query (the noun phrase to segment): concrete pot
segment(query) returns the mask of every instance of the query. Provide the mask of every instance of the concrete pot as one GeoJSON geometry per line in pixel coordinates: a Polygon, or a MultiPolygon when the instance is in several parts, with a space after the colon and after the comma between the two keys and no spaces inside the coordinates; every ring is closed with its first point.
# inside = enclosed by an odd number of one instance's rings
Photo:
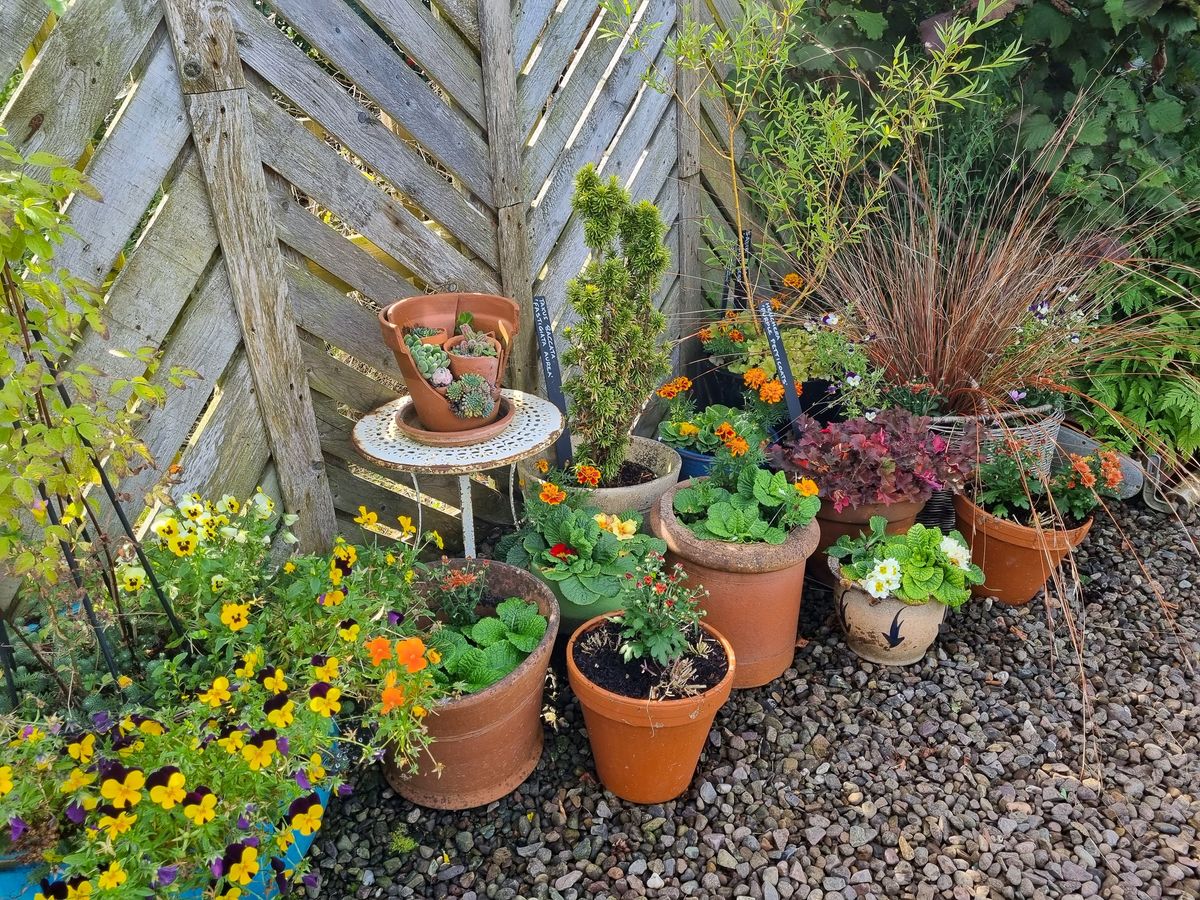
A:
{"type": "Polygon", "coordinates": [[[936,601],[913,605],[891,598],[876,599],[860,587],[841,577],[840,563],[829,558],[828,565],[834,577],[834,598],[839,620],[851,649],[862,658],[879,664],[901,666],[915,664],[923,658],[935,639],[945,615],[946,605],[936,601]]]}
{"type": "MultiPolygon", "coordinates": [[[[683,461],[675,449],[656,440],[634,435],[626,459],[647,467],[658,476],[653,480],[642,484],[625,487],[595,489],[589,493],[588,504],[607,514],[623,515],[633,510],[645,516],[658,499],[676,483],[683,461]]],[[[536,460],[527,459],[517,464],[523,490],[535,489],[544,481],[535,467],[536,460]]]]}
{"type": "Polygon", "coordinates": [[[971,548],[973,562],[984,571],[984,584],[972,586],[973,595],[992,597],[1005,605],[1022,606],[1028,604],[1045,585],[1061,562],[1086,536],[1093,522],[1090,517],[1083,525],[1071,530],[1053,529],[1037,529],[993,516],[960,494],[955,498],[957,518],[961,532],[971,548]]]}
{"type": "Polygon", "coordinates": [[[734,688],[756,687],[773,681],[787,670],[794,658],[806,562],[817,545],[819,530],[815,522],[791,532],[783,545],[726,543],[698,539],[675,515],[672,504],[676,490],[691,485],[691,480],[680,483],[662,496],[649,515],[650,530],[668,544],[667,565],[680,564],[692,585],[702,585],[709,593],[700,603],[706,614],[704,621],[727,638],[738,657],[738,669],[734,682],[734,688]]]}
{"type": "Polygon", "coordinates": [[[589,632],[609,618],[599,615],[580,626],[571,636],[565,653],[570,686],[580,701],[598,775],[605,788],[621,798],[639,804],[662,803],[677,797],[688,789],[716,714],[730,696],[737,668],[735,652],[727,640],[704,621],[700,625],[709,637],[721,643],[730,667],[720,683],[695,697],[660,701],[625,697],[595,685],[576,667],[573,646],[589,632]]]}
{"type": "MultiPolygon", "coordinates": [[[[390,758],[385,763],[385,775],[394,789],[411,802],[434,809],[461,810],[486,805],[512,792],[526,780],[539,761],[543,745],[542,708],[545,677],[559,624],[559,610],[554,595],[542,581],[526,571],[499,561],[487,562],[488,592],[499,597],[515,596],[535,602],[548,621],[547,631],[534,651],[508,677],[480,692],[444,700],[432,709],[425,723],[434,742],[414,775],[401,771],[390,758]],[[443,767],[439,777],[436,764],[443,767]]],[[[477,561],[455,560],[452,565],[478,565],[477,561]]]]}

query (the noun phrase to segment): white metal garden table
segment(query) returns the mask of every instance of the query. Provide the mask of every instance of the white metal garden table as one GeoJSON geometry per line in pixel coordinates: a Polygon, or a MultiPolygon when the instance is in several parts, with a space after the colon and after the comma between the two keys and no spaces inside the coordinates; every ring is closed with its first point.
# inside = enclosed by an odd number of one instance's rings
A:
{"type": "Polygon", "coordinates": [[[397,427],[397,416],[413,401],[407,396],[390,402],[363,416],[354,427],[352,437],[356,450],[367,460],[381,467],[410,473],[417,494],[418,532],[422,530],[419,475],[457,475],[458,479],[465,555],[471,559],[476,556],[470,481],[470,474],[510,465],[509,496],[514,522],[516,517],[514,489],[516,463],[542,452],[552,445],[561,433],[564,425],[562,413],[554,404],[536,395],[506,389],[501,392],[514,407],[512,422],[500,434],[479,443],[460,447],[427,445],[414,440],[397,427]]]}

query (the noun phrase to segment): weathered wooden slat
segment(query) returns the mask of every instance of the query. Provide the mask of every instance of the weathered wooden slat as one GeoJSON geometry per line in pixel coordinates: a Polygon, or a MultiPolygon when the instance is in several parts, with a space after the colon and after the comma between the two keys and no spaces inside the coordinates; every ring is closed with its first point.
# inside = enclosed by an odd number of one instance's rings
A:
{"type": "Polygon", "coordinates": [[[311,389],[364,414],[395,399],[397,395],[392,389],[355,368],[333,357],[313,339],[302,340],[302,353],[311,389]]]}
{"type": "MultiPolygon", "coordinates": [[[[638,77],[627,80],[615,78],[609,81],[604,94],[590,113],[575,145],[564,150],[555,163],[548,188],[530,215],[531,255],[536,269],[544,263],[570,213],[575,174],[587,162],[598,161],[618,130],[644,142],[657,128],[669,109],[670,96],[647,87],[643,90],[636,108],[625,122],[626,113],[638,92],[638,77]]],[[[626,177],[636,163],[641,147],[635,151],[625,140],[605,165],[605,173],[626,177]]],[[[674,67],[670,60],[660,59],[667,72],[673,73],[674,67]]]]}
{"type": "Polygon", "coordinates": [[[234,8],[239,34],[239,44],[245,62],[362,160],[492,267],[497,265],[494,220],[474,206],[414,148],[396,136],[343,89],[255,9],[238,3],[234,8]]]}
{"type": "Polygon", "coordinates": [[[6,79],[15,69],[48,17],[49,9],[44,3],[37,0],[6,0],[0,7],[0,78],[6,79]]]}
{"type": "Polygon", "coordinates": [[[108,334],[87,330],[72,354],[72,365],[90,364],[103,373],[92,381],[97,390],[106,394],[113,380],[142,374],[146,366],[138,360],[113,356],[110,349],[135,350],[142,347],[160,347],[215,253],[218,242],[207,193],[197,159],[188,149],[173,182],[169,185],[166,199],[109,291],[103,314],[108,334]]]}
{"type": "MultiPolygon", "coordinates": [[[[359,477],[349,470],[345,461],[335,456],[329,455],[326,460],[336,505],[349,518],[358,515],[358,506],[362,505],[377,513],[385,525],[398,528],[397,518],[401,515],[409,516],[416,523],[415,501],[380,485],[359,477]]],[[[454,546],[462,529],[459,520],[426,505],[423,514],[423,530],[438,530],[449,548],[454,546]]],[[[363,540],[370,544],[376,538],[369,532],[365,532],[363,540]]],[[[427,493],[422,483],[422,495],[427,493]]]]}
{"type": "Polygon", "coordinates": [[[131,496],[124,506],[132,521],[141,513],[145,496],[155,485],[173,462],[208,403],[215,386],[225,371],[239,343],[241,336],[237,323],[227,271],[222,263],[214,265],[179,319],[169,345],[164,352],[157,381],[166,389],[166,401],[162,406],[148,409],[138,429],[139,436],[150,452],[155,464],[121,482],[121,490],[131,496]],[[192,369],[198,375],[182,389],[165,386],[165,375],[174,366],[192,369]]]}
{"type": "Polygon", "coordinates": [[[361,6],[389,36],[398,45],[403,48],[432,79],[481,127],[486,126],[486,115],[479,61],[472,49],[444,22],[436,18],[430,9],[418,0],[359,0],[361,6]]]}
{"type": "Polygon", "coordinates": [[[116,118],[108,135],[90,160],[85,175],[101,196],[99,200],[77,193],[66,207],[73,227],[79,236],[65,240],[54,261],[98,288],[106,280],[126,242],[141,219],[183,147],[190,131],[170,43],[161,31],[151,40],[156,43],[141,79],[116,118]]]}
{"type": "MultiPolygon", "coordinates": [[[[553,15],[539,42],[537,59],[520,79],[518,93],[519,121],[523,128],[523,136],[528,135],[570,63],[580,43],[591,26],[596,7],[594,0],[568,0],[566,7],[553,15]]],[[[517,59],[525,62],[518,52],[517,59]]]]}
{"type": "Polygon", "coordinates": [[[34,64],[18,88],[0,122],[9,131],[9,139],[25,156],[39,150],[54,153],[74,163],[80,158],[94,133],[110,110],[121,86],[162,16],[157,0],[77,0],[65,13],[48,38],[34,64]]]}
{"type": "Polygon", "coordinates": [[[497,277],[481,263],[467,259],[413,215],[403,204],[389,196],[364,177],[354,166],[317,138],[268,98],[253,89],[250,96],[260,137],[260,148],[264,163],[286,178],[304,192],[430,284],[444,286],[457,285],[450,290],[477,290],[495,293],[500,286],[497,277]]]}
{"type": "Polygon", "coordinates": [[[191,0],[186,3],[164,3],[164,10],[169,30],[173,37],[176,55],[178,60],[183,91],[190,95],[243,88],[245,83],[233,27],[225,0],[191,0]]]}
{"type": "Polygon", "coordinates": [[[325,342],[345,349],[352,355],[383,372],[392,373],[396,371],[394,359],[383,342],[376,312],[357,303],[317,277],[306,268],[301,268],[288,261],[285,265],[289,294],[294,305],[296,320],[301,328],[325,342]]]}
{"type": "MultiPolygon", "coordinates": [[[[308,386],[304,373],[293,311],[287,295],[282,260],[271,216],[257,140],[246,88],[192,93],[184,82],[185,99],[223,253],[267,439],[288,510],[306,512],[295,530],[302,551],[320,551],[331,545],[335,526],[332,501],[324,472],[308,386]]],[[[195,22],[204,26],[204,31],[186,35],[192,46],[224,41],[234,46],[207,49],[204,58],[236,66],[237,72],[216,76],[215,84],[236,83],[241,77],[241,63],[237,55],[233,26],[223,3],[216,7],[207,0],[163,0],[168,7],[174,5],[173,22],[195,22]]],[[[190,52],[182,34],[170,30],[180,68],[188,64],[190,52]]]]}
{"type": "Polygon", "coordinates": [[[477,49],[479,45],[478,12],[478,5],[477,0],[437,0],[433,5],[438,14],[453,24],[471,46],[477,49]]]}
{"type": "Polygon", "coordinates": [[[483,73],[487,86],[487,114],[494,192],[498,216],[497,242],[500,258],[500,271],[504,293],[518,302],[521,310],[520,328],[510,356],[512,382],[517,388],[529,390],[536,384],[538,369],[533,317],[527,224],[528,201],[521,170],[521,138],[515,106],[516,84],[512,23],[508,10],[495,3],[484,3],[480,9],[480,27],[483,73]]]}
{"type": "MultiPolygon", "coordinates": [[[[260,473],[270,458],[266,430],[259,412],[250,365],[245,354],[239,351],[230,364],[221,382],[220,394],[212,407],[206,414],[197,433],[181,455],[180,464],[182,468],[178,485],[173,494],[177,496],[195,491],[205,497],[227,493],[247,497],[257,485],[260,473]]],[[[306,510],[298,509],[302,516],[306,510]]]]}
{"type": "Polygon", "coordinates": [[[268,184],[281,241],[382,306],[396,299],[421,293],[413,284],[380,262],[293,200],[287,183],[275,173],[271,173],[268,184]]]}
{"type": "Polygon", "coordinates": [[[523,69],[557,4],[560,0],[516,0],[511,9],[511,17],[514,24],[514,57],[518,64],[518,69],[523,69]]]}
{"type": "MultiPolygon", "coordinates": [[[[682,67],[675,73],[677,151],[676,178],[679,209],[677,218],[678,240],[676,268],[679,273],[677,303],[672,306],[681,327],[675,337],[690,333],[699,327],[699,323],[691,324],[705,307],[701,279],[700,234],[701,227],[700,194],[702,187],[700,183],[700,97],[701,83],[699,73],[688,67],[682,67]]],[[[699,20],[704,0],[678,0],[681,20],[695,22],[699,20]]],[[[695,341],[682,344],[675,360],[680,370],[700,351],[695,341]]]]}
{"type": "Polygon", "coordinates": [[[487,203],[493,205],[486,143],[475,128],[441,99],[419,74],[406,64],[403,58],[383,42],[347,5],[326,0],[278,0],[273,5],[304,37],[405,129],[429,152],[460,177],[470,190],[487,203]]]}

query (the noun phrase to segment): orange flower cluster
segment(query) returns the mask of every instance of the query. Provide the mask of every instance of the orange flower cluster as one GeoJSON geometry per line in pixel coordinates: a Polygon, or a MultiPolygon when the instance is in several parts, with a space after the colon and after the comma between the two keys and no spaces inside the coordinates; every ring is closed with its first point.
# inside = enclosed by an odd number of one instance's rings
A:
{"type": "Polygon", "coordinates": [[[819,488],[817,484],[813,479],[805,477],[795,482],[793,486],[800,495],[804,497],[816,496],[819,492],[819,488]]]}
{"type": "Polygon", "coordinates": [[[547,481],[543,483],[539,496],[540,500],[549,505],[557,505],[563,502],[567,496],[566,491],[555,484],[547,481]]]}
{"type": "Polygon", "coordinates": [[[747,370],[743,376],[743,381],[746,387],[757,391],[771,379],[766,371],[759,367],[754,367],[747,370]]]}
{"type": "Polygon", "coordinates": [[[728,422],[722,422],[714,431],[715,435],[720,438],[732,457],[743,456],[749,449],[749,445],[746,439],[738,434],[735,428],[728,422]]]}
{"type": "Polygon", "coordinates": [[[762,385],[759,391],[759,396],[762,401],[768,403],[776,403],[783,399],[785,391],[782,382],[776,379],[774,379],[762,385]]]}
{"type": "Polygon", "coordinates": [[[1085,457],[1078,454],[1070,454],[1070,459],[1073,470],[1078,474],[1080,482],[1085,488],[1091,488],[1095,486],[1097,480],[1090,463],[1090,457],[1085,457]]]}
{"type": "Polygon", "coordinates": [[[1117,453],[1110,450],[1103,450],[1098,452],[1101,468],[1101,475],[1107,488],[1115,489],[1124,481],[1124,476],[1117,453]]]}
{"type": "Polygon", "coordinates": [[[693,385],[691,379],[686,376],[679,376],[660,387],[656,393],[658,396],[668,400],[675,399],[678,395],[691,389],[693,385]]]}
{"type": "Polygon", "coordinates": [[[575,476],[578,483],[584,487],[593,488],[598,488],[601,477],[601,473],[599,469],[590,465],[579,465],[575,467],[575,476]]]}

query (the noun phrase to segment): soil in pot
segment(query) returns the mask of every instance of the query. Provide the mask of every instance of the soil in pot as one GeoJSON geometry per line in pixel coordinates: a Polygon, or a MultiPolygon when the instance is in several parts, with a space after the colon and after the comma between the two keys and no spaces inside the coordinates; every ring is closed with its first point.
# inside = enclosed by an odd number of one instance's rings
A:
{"type": "Polygon", "coordinates": [[[1093,519],[1089,519],[1077,527],[1068,529],[1038,529],[991,515],[964,496],[954,498],[960,530],[971,549],[973,562],[984,571],[984,584],[972,586],[972,594],[991,597],[1006,605],[1025,606],[1044,588],[1056,569],[1071,551],[1083,541],[1091,527],[1093,519]]]}
{"type": "MultiPolygon", "coordinates": [[[[726,543],[698,539],[675,515],[672,505],[676,488],[666,493],[649,513],[650,530],[668,544],[667,563],[682,565],[691,584],[702,585],[707,592],[700,605],[706,612],[705,622],[727,638],[739,659],[733,687],[746,688],[764,685],[784,674],[794,659],[806,563],[817,543],[819,532],[815,522],[791,532],[783,545],[726,543]]],[[[690,482],[680,482],[678,488],[686,487],[690,482]]]]}
{"type": "MultiPolygon", "coordinates": [[[[499,561],[486,562],[487,590],[494,600],[515,596],[535,602],[549,623],[540,643],[517,668],[500,681],[479,692],[443,700],[432,709],[425,722],[434,743],[420,761],[415,775],[400,771],[389,758],[385,764],[386,779],[399,794],[417,805],[438,809],[468,809],[490,803],[512,792],[529,777],[539,761],[543,742],[542,711],[545,676],[559,623],[559,608],[552,592],[530,573],[499,561]]],[[[480,565],[477,561],[455,560],[451,566],[480,565]]]]}
{"type": "Polygon", "coordinates": [[[568,678],[573,691],[580,700],[600,782],[617,796],[641,805],[665,802],[681,795],[689,787],[716,714],[729,697],[737,667],[735,653],[726,640],[706,623],[701,623],[717,660],[696,664],[712,667],[709,679],[723,660],[726,669],[715,685],[700,689],[692,696],[663,700],[626,696],[591,681],[591,671],[608,672],[610,665],[580,651],[593,632],[612,625],[604,616],[586,622],[572,635],[567,650],[568,678]]]}
{"type": "MultiPolygon", "coordinates": [[[[819,556],[824,556],[825,550],[843,536],[854,538],[864,535],[869,531],[869,521],[874,516],[882,516],[889,521],[886,530],[890,534],[900,534],[906,532],[915,522],[924,505],[924,502],[908,502],[891,504],[872,504],[846,508],[838,513],[829,501],[824,501],[815,519],[820,529],[820,537],[815,553],[819,556]]],[[[823,565],[813,567],[812,576],[824,584],[832,586],[833,580],[829,570],[823,565]]]]}
{"type": "Polygon", "coordinates": [[[650,467],[626,459],[621,465],[616,477],[609,482],[600,484],[600,489],[629,487],[649,483],[659,476],[650,467]]]}
{"type": "MultiPolygon", "coordinates": [[[[588,634],[587,638],[573,645],[574,664],[592,683],[613,693],[639,700],[648,700],[661,679],[651,667],[626,663],[620,654],[621,630],[619,621],[605,620],[588,634]]],[[[695,671],[689,682],[701,691],[710,689],[718,685],[729,671],[729,662],[719,644],[708,641],[705,654],[691,657],[695,671]]]]}

